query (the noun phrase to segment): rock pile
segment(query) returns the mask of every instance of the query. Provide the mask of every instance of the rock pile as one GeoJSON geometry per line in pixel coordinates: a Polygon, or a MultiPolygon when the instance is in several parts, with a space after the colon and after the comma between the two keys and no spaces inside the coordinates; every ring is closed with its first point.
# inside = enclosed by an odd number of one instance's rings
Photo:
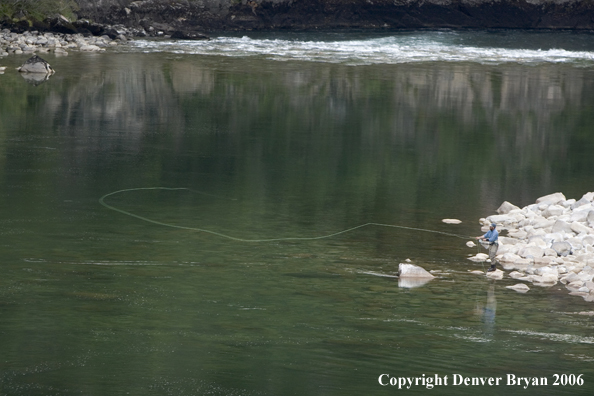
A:
{"type": "Polygon", "coordinates": [[[500,232],[498,253],[497,258],[505,270],[510,270],[509,276],[515,279],[529,282],[541,286],[551,286],[559,282],[563,283],[572,295],[582,296],[586,301],[594,301],[594,192],[588,192],[580,200],[568,199],[560,192],[541,197],[533,204],[520,208],[508,202],[504,202],[497,211],[499,213],[480,220],[485,229],[492,223],[496,223],[500,232]],[[502,235],[507,231],[507,237],[502,235]]]}
{"type": "Polygon", "coordinates": [[[64,54],[71,50],[98,52],[99,51],[105,51],[106,48],[118,45],[126,40],[120,38],[113,40],[108,35],[87,37],[82,34],[47,33],[42,33],[35,31],[27,31],[21,34],[15,33],[5,29],[0,32],[0,56],[5,56],[11,54],[25,54],[54,52],[64,54]]]}

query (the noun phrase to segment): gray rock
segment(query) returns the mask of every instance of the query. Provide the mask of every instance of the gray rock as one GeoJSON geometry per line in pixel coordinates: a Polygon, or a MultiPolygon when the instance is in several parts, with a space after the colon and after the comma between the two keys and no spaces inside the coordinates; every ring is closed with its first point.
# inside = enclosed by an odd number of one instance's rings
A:
{"type": "Polygon", "coordinates": [[[17,70],[22,73],[36,73],[49,75],[54,73],[54,71],[51,67],[48,62],[36,55],[29,59],[19,68],[17,70]]]}

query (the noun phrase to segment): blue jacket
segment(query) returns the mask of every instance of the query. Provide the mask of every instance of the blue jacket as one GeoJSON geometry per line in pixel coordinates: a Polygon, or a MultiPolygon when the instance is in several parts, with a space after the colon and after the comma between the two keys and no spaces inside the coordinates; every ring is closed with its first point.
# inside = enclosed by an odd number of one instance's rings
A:
{"type": "Polygon", "coordinates": [[[486,233],[485,233],[483,237],[485,238],[490,242],[488,243],[493,243],[498,241],[498,232],[495,228],[494,230],[490,230],[486,233]]]}

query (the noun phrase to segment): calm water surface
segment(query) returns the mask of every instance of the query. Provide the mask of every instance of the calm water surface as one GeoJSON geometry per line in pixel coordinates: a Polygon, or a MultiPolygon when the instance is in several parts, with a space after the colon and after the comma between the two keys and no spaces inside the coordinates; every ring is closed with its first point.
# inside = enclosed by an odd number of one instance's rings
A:
{"type": "Polygon", "coordinates": [[[484,268],[466,259],[477,252],[464,246],[468,239],[398,228],[365,227],[328,238],[253,242],[262,239],[322,237],[369,222],[413,227],[467,236],[479,235],[478,218],[492,214],[505,199],[521,207],[557,190],[575,199],[594,189],[594,46],[591,34],[511,32],[447,32],[253,34],[248,37],[222,36],[208,42],[137,41],[127,48],[101,54],[72,53],[67,57],[45,56],[58,73],[42,84],[30,84],[13,70],[28,58],[16,56],[0,59],[8,68],[0,81],[0,395],[389,395],[404,391],[378,384],[380,373],[395,376],[449,375],[450,385],[430,389],[420,386],[405,391],[410,394],[585,395],[594,393],[594,317],[577,314],[594,308],[559,285],[518,294],[504,287],[517,283],[509,278],[494,283],[467,271],[484,268]],[[474,377],[547,377],[548,386],[452,386],[452,374],[474,377]],[[415,289],[392,277],[407,257],[439,277],[415,289]],[[554,374],[583,375],[583,386],[553,386],[554,374]],[[461,218],[461,225],[443,225],[442,218],[461,218]],[[109,193],[104,202],[135,217],[101,206],[99,199],[109,193]]]}

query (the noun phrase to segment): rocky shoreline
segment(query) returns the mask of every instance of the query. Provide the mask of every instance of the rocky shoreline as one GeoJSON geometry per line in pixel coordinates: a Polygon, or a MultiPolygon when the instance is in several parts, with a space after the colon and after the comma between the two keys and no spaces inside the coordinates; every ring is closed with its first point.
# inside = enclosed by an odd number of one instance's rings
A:
{"type": "MultiPolygon", "coordinates": [[[[571,295],[583,297],[587,301],[594,302],[594,192],[587,193],[580,200],[568,199],[560,192],[538,198],[534,204],[521,208],[505,201],[497,210],[497,214],[480,220],[484,230],[488,229],[489,224],[496,223],[500,232],[498,253],[496,259],[506,271],[512,271],[506,275],[512,278],[538,286],[550,287],[560,282],[568,289],[571,295]]],[[[487,261],[488,256],[483,252],[468,258],[473,261],[487,261]]],[[[504,271],[498,270],[487,274],[490,278],[501,279],[505,276],[504,271]]],[[[527,292],[529,288],[525,283],[508,287],[521,292],[527,292]]]]}
{"type": "Polygon", "coordinates": [[[0,18],[0,53],[14,53],[31,51],[32,44],[42,52],[47,48],[65,48],[98,51],[93,46],[103,48],[138,37],[167,37],[183,39],[209,39],[206,33],[216,31],[364,29],[531,29],[574,30],[594,30],[594,4],[583,0],[504,0],[497,2],[486,0],[465,0],[459,3],[440,0],[299,0],[202,0],[198,1],[176,0],[104,0],[97,2],[86,0],[76,0],[71,19],[59,14],[38,20],[24,14],[4,15],[0,18]],[[13,36],[14,34],[29,35],[22,39],[13,36]],[[44,44],[45,39],[59,45],[44,44]],[[33,41],[31,36],[44,36],[33,41]]]}
{"type": "Polygon", "coordinates": [[[70,50],[93,52],[105,51],[106,48],[120,44],[122,40],[113,40],[106,36],[93,37],[87,38],[81,34],[45,33],[34,31],[20,34],[11,32],[7,29],[3,29],[0,33],[0,56],[6,56],[12,54],[22,54],[45,53],[53,52],[60,55],[67,55],[70,50]]]}
{"type": "Polygon", "coordinates": [[[134,38],[155,37],[191,40],[206,40],[210,38],[206,35],[192,30],[180,30],[170,29],[165,26],[163,30],[157,29],[150,25],[146,31],[142,26],[131,28],[121,25],[108,25],[92,23],[87,20],[80,20],[72,24],[64,19],[62,24],[52,24],[52,30],[35,30],[11,29],[5,28],[0,30],[0,57],[12,54],[26,54],[54,52],[58,54],[66,55],[69,50],[88,52],[96,52],[105,51],[107,48],[125,44],[134,38]]]}

